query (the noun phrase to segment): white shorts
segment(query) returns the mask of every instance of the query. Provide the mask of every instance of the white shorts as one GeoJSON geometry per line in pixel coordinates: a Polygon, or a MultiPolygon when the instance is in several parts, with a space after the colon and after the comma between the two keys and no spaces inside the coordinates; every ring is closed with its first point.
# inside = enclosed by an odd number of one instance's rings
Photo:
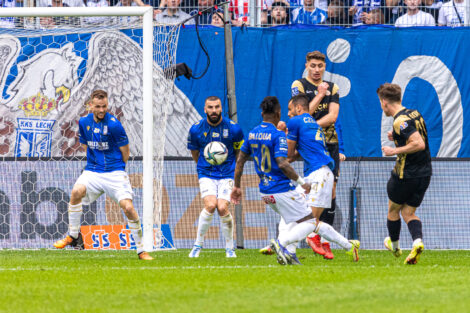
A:
{"type": "Polygon", "coordinates": [[[125,171],[118,171],[99,173],[85,170],[78,179],[74,185],[80,184],[86,186],[86,194],[82,201],[85,206],[93,202],[104,193],[110,197],[114,201],[119,204],[119,201],[126,199],[133,200],[133,193],[129,178],[125,171]]]}
{"type": "MultiPolygon", "coordinates": [[[[333,184],[334,182],[334,176],[331,170],[326,166],[322,166],[321,168],[313,172],[303,179],[308,183],[312,185],[310,193],[306,197],[307,205],[319,208],[330,208],[331,206],[333,184]]],[[[297,186],[296,190],[300,193],[304,194],[304,190],[301,186],[297,186]]]]}
{"type": "Polygon", "coordinates": [[[304,197],[297,190],[292,190],[287,192],[274,194],[265,194],[261,193],[262,200],[268,205],[284,219],[287,224],[297,221],[307,216],[312,213],[311,209],[308,207],[304,197]]]}
{"type": "Polygon", "coordinates": [[[230,198],[234,183],[233,179],[213,179],[204,177],[199,179],[200,188],[201,196],[203,199],[207,196],[214,196],[218,199],[223,199],[230,202],[230,198]]]}

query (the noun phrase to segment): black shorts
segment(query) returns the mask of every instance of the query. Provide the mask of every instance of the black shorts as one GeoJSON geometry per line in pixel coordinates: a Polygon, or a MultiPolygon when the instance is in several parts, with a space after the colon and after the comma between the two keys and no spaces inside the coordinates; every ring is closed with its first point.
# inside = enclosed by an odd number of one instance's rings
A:
{"type": "Polygon", "coordinates": [[[326,147],[330,155],[333,159],[335,163],[335,166],[333,170],[334,177],[334,181],[337,182],[339,177],[339,169],[340,165],[339,154],[339,144],[337,143],[326,143],[326,147]]]}
{"type": "Polygon", "coordinates": [[[406,204],[413,207],[419,207],[424,197],[426,191],[430,183],[431,176],[406,179],[400,179],[392,174],[387,184],[387,191],[389,199],[395,203],[400,204],[406,204]]]}

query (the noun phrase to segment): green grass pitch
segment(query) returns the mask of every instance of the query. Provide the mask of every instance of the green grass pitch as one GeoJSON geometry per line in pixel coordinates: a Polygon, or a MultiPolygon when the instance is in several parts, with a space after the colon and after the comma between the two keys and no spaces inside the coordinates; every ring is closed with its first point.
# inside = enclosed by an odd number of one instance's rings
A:
{"type": "Polygon", "coordinates": [[[470,306],[470,251],[425,251],[417,265],[412,266],[403,264],[407,250],[400,259],[395,259],[388,251],[361,251],[361,260],[355,264],[341,251],[335,251],[335,260],[329,261],[312,255],[310,250],[302,249],[298,253],[302,258],[303,266],[279,266],[273,256],[265,256],[258,254],[257,250],[237,250],[238,259],[226,259],[223,250],[202,250],[199,260],[187,258],[189,250],[181,250],[152,253],[156,261],[138,261],[135,252],[118,251],[0,250],[0,312],[202,312],[206,313],[243,312],[470,312],[470,306]]]}

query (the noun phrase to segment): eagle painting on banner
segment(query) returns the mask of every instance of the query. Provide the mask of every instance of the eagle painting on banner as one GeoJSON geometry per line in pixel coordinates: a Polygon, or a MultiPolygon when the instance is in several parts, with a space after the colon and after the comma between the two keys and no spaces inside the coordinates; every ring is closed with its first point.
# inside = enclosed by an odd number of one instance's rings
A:
{"type": "MultiPolygon", "coordinates": [[[[129,135],[131,155],[142,156],[142,48],[133,36],[138,31],[107,32],[83,34],[53,34],[34,37],[16,37],[8,35],[0,35],[0,88],[1,92],[0,105],[0,156],[17,157],[45,157],[81,156],[85,153],[80,147],[78,136],[78,119],[87,114],[85,103],[94,89],[104,89],[109,93],[110,112],[120,119],[129,135]]],[[[169,108],[165,148],[168,155],[177,156],[188,155],[185,144],[180,138],[200,116],[184,94],[175,87],[175,96],[170,99],[172,104],[169,108]]],[[[165,79],[159,66],[154,61],[154,101],[158,93],[159,79],[165,79]]],[[[159,109],[154,108],[154,118],[158,120],[159,109]]]]}

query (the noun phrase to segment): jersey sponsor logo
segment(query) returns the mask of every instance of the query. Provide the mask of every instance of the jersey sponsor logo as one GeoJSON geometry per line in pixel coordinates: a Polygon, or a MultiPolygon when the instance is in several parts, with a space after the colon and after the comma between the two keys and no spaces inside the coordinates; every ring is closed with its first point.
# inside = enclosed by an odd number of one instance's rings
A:
{"type": "Polygon", "coordinates": [[[103,150],[107,150],[109,149],[109,145],[108,142],[103,142],[87,141],[87,146],[91,149],[103,151],[103,150]]]}
{"type": "Polygon", "coordinates": [[[275,197],[271,195],[269,196],[263,196],[262,199],[265,203],[266,204],[275,204],[276,202],[275,198],[273,198],[275,197]]]}
{"type": "Polygon", "coordinates": [[[314,119],[311,117],[304,117],[303,119],[304,123],[315,123],[314,119]]]}
{"type": "Polygon", "coordinates": [[[308,94],[314,92],[310,90],[306,90],[305,94],[306,92],[308,94]]]}
{"type": "Polygon", "coordinates": [[[223,129],[223,136],[224,138],[228,138],[229,133],[228,130],[229,129],[223,129]]]}
{"type": "Polygon", "coordinates": [[[298,87],[293,87],[292,90],[292,95],[294,96],[299,94],[299,90],[298,87]]]}
{"type": "Polygon", "coordinates": [[[15,156],[40,157],[50,157],[51,153],[52,133],[55,120],[48,120],[17,118],[18,122],[15,152],[15,156]]]}
{"type": "Polygon", "coordinates": [[[401,122],[400,129],[401,130],[403,130],[407,128],[408,126],[408,124],[405,120],[402,124],[401,122]]]}
{"type": "Polygon", "coordinates": [[[249,136],[249,140],[271,140],[271,133],[250,133],[249,136]]]}
{"type": "Polygon", "coordinates": [[[213,134],[212,132],[212,137],[215,138],[221,137],[220,136],[220,134],[215,132],[213,134]]]}

